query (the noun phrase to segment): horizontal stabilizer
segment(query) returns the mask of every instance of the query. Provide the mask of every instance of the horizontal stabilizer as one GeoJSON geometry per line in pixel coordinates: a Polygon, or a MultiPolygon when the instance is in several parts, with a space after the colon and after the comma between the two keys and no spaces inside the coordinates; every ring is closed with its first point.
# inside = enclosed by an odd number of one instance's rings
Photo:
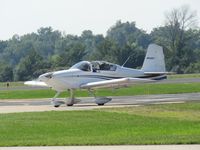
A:
{"type": "Polygon", "coordinates": [[[133,85],[136,84],[144,83],[155,82],[155,80],[146,79],[134,78],[120,78],[122,79],[117,79],[102,81],[88,83],[81,86],[81,88],[86,88],[90,89],[90,88],[94,89],[101,88],[116,88],[120,87],[133,85]]]}
{"type": "Polygon", "coordinates": [[[145,75],[153,74],[151,75],[156,74],[160,74],[171,75],[176,73],[174,72],[144,72],[145,75]]]}
{"type": "Polygon", "coordinates": [[[36,86],[45,87],[49,87],[46,83],[39,81],[28,81],[24,82],[25,85],[32,86],[36,86]]]}

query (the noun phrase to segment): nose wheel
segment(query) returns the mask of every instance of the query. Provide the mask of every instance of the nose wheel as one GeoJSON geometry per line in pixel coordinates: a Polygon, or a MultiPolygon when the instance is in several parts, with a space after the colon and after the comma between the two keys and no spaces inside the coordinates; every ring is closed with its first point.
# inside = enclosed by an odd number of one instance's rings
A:
{"type": "Polygon", "coordinates": [[[60,92],[57,92],[55,96],[53,98],[51,103],[55,106],[53,107],[57,107],[56,108],[65,103],[64,101],[60,101],[58,100],[57,102],[56,98],[60,95],[60,92]]]}
{"type": "Polygon", "coordinates": [[[65,104],[65,102],[63,101],[56,101],[54,102],[53,103],[54,107],[56,107],[56,108],[63,104],[65,104]]]}

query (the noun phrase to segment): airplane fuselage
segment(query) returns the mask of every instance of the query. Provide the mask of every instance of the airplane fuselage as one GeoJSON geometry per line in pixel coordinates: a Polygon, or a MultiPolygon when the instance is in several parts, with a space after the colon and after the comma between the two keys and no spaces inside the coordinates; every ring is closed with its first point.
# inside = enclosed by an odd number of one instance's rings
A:
{"type": "Polygon", "coordinates": [[[71,68],[67,70],[58,71],[51,73],[46,73],[40,76],[39,79],[47,84],[57,91],[65,91],[68,89],[78,89],[82,86],[81,85],[88,83],[102,81],[107,80],[124,78],[128,77],[137,78],[146,78],[150,77],[149,75],[145,75],[145,74],[143,71],[135,69],[128,68],[117,65],[115,65],[115,70],[97,70],[95,71],[92,69],[88,71],[84,71],[77,68],[71,68]],[[51,75],[49,78],[48,75],[51,75]]]}

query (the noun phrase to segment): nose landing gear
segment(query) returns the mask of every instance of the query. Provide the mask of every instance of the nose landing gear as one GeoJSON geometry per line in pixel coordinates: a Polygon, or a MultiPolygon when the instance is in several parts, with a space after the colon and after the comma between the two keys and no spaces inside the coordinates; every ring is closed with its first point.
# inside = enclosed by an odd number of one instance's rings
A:
{"type": "Polygon", "coordinates": [[[66,97],[66,103],[63,101],[56,100],[56,99],[60,94],[60,92],[57,92],[55,96],[54,96],[52,100],[52,105],[53,103],[54,107],[58,107],[63,104],[66,104],[68,106],[74,106],[72,105],[78,103],[82,100],[78,99],[77,100],[74,96],[74,90],[72,89],[70,89],[70,97],[68,100],[66,97]]]}

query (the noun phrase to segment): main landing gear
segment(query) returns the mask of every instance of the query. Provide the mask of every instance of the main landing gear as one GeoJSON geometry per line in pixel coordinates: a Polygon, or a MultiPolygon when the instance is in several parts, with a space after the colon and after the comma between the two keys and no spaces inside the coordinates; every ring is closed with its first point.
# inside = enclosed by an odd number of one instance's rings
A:
{"type": "Polygon", "coordinates": [[[69,106],[74,106],[72,105],[78,103],[82,100],[79,99],[76,99],[74,96],[74,90],[72,89],[70,89],[70,98],[66,101],[66,105],[69,106]]]}
{"type": "Polygon", "coordinates": [[[64,101],[56,100],[56,99],[60,94],[60,92],[57,92],[55,96],[54,96],[52,100],[52,105],[53,103],[54,107],[58,107],[63,104],[65,104],[68,106],[73,106],[73,104],[75,104],[81,101],[81,100],[75,98],[74,95],[74,90],[72,89],[70,89],[70,97],[68,100],[66,97],[66,103],[64,101]]]}
{"type": "Polygon", "coordinates": [[[102,106],[106,103],[107,103],[112,100],[112,98],[102,97],[97,97],[94,92],[95,91],[88,90],[91,95],[94,96],[95,100],[95,102],[97,105],[102,106]]]}
{"type": "MultiPolygon", "coordinates": [[[[55,99],[60,95],[60,92],[57,92],[55,96],[54,96],[52,100],[52,105],[53,103],[54,107],[58,107],[63,104],[66,104],[68,106],[73,106],[75,104],[80,102],[81,101],[80,99],[76,99],[74,95],[74,89],[70,89],[69,92],[70,90],[70,96],[69,100],[68,98],[66,98],[66,102],[58,100],[55,99]]],[[[96,97],[96,94],[95,96],[94,91],[89,90],[89,93],[93,96],[95,97],[95,103],[100,106],[105,105],[103,104],[107,103],[112,100],[112,98],[102,97],[96,97]]]]}

